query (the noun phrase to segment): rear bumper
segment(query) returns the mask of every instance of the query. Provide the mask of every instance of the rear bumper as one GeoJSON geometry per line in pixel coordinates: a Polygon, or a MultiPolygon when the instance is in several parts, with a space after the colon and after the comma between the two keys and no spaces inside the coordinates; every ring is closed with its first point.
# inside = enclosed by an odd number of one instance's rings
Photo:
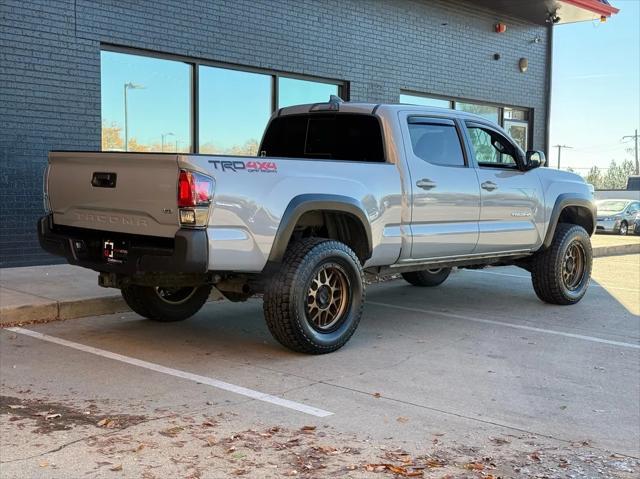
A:
{"type": "Polygon", "coordinates": [[[101,272],[129,275],[138,275],[144,273],[206,273],[208,269],[208,243],[206,230],[179,229],[173,239],[114,233],[104,231],[54,226],[51,215],[46,215],[38,220],[38,236],[41,247],[46,251],[54,255],[64,257],[69,263],[101,272]],[[124,240],[129,244],[127,259],[121,263],[107,263],[101,254],[104,240],[124,240]]]}

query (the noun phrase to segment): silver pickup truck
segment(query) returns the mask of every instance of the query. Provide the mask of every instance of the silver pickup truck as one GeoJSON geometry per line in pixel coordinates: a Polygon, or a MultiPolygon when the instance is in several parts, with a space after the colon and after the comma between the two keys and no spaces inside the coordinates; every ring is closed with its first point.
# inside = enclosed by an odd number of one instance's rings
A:
{"type": "Polygon", "coordinates": [[[118,288],[133,311],[155,321],[181,321],[193,315],[203,306],[214,287],[231,301],[243,301],[255,294],[263,294],[266,323],[276,340],[295,351],[318,354],[334,351],[347,343],[360,321],[365,295],[365,275],[399,274],[413,286],[430,287],[441,284],[454,268],[479,268],[489,265],[516,265],[531,272],[535,293],[545,302],[564,305],[577,303],[587,291],[592,263],[590,237],[595,227],[595,207],[589,186],[576,174],[544,168],[544,154],[538,151],[523,152],[500,127],[479,116],[445,109],[400,105],[345,103],[334,97],[329,102],[280,109],[271,118],[256,157],[139,153],[50,152],[44,185],[46,215],[38,223],[41,247],[73,264],[99,271],[99,285],[118,288]]]}

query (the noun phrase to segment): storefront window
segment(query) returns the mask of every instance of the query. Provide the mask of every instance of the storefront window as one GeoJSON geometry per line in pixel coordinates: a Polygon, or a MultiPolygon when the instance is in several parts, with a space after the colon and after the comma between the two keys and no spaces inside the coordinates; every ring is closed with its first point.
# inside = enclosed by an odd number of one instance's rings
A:
{"type": "Polygon", "coordinates": [[[101,51],[101,60],[102,151],[187,152],[191,151],[191,81],[192,67],[189,63],[107,51],[101,51]]]}
{"type": "Polygon", "coordinates": [[[272,77],[268,75],[204,66],[199,66],[199,152],[212,154],[255,155],[265,127],[269,119],[272,109],[271,101],[272,77]]]}
{"type": "Polygon", "coordinates": [[[331,95],[339,95],[339,86],[334,84],[310,81],[284,77],[278,77],[278,108],[294,105],[321,102],[327,102],[331,95]]]}
{"type": "Polygon", "coordinates": [[[447,100],[416,95],[402,94],[400,96],[400,104],[407,104],[425,106],[429,106],[447,108],[451,108],[451,102],[447,100]]]}
{"type": "Polygon", "coordinates": [[[496,123],[499,123],[500,119],[500,111],[498,107],[480,104],[459,102],[455,101],[455,109],[475,114],[483,117],[487,119],[496,123]]]}

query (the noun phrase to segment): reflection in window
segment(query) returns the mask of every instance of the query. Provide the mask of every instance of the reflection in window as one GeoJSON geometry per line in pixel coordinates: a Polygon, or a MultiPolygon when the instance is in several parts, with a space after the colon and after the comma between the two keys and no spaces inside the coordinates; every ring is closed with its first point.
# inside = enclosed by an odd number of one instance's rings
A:
{"type": "Polygon", "coordinates": [[[331,95],[339,95],[339,90],[338,85],[283,77],[278,77],[278,108],[301,104],[321,102],[327,102],[331,95]]]}
{"type": "Polygon", "coordinates": [[[505,166],[514,167],[516,163],[514,156],[515,152],[513,146],[505,139],[493,131],[475,126],[468,126],[469,135],[473,147],[476,160],[480,166],[505,166]]]}
{"type": "Polygon", "coordinates": [[[451,108],[450,101],[446,100],[421,96],[412,95],[404,94],[400,94],[400,104],[407,104],[425,106],[429,106],[447,108],[451,108]]]}
{"type": "Polygon", "coordinates": [[[271,101],[272,76],[205,66],[199,66],[199,153],[240,155],[251,156],[256,155],[259,143],[272,110],[271,101]]]}
{"type": "Polygon", "coordinates": [[[191,66],[187,63],[107,51],[101,51],[102,151],[191,152],[190,88],[191,66]]]}
{"type": "Polygon", "coordinates": [[[487,105],[471,103],[455,102],[455,109],[475,114],[483,117],[487,119],[496,123],[499,123],[499,108],[487,105]]]}

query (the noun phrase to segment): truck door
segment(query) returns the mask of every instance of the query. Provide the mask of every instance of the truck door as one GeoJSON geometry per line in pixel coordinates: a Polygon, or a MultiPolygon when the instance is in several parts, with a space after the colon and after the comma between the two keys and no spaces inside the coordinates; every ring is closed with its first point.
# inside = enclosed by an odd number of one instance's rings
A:
{"type": "Polygon", "coordinates": [[[478,122],[466,121],[467,135],[477,168],[478,177],[481,189],[481,211],[479,224],[480,234],[478,244],[475,253],[486,253],[528,250],[540,245],[542,240],[541,234],[544,216],[543,194],[541,184],[536,171],[522,171],[518,164],[519,158],[518,149],[512,141],[493,126],[478,122]]]}
{"type": "Polygon", "coordinates": [[[410,113],[401,113],[400,117],[410,181],[411,222],[410,226],[412,237],[411,259],[446,257],[469,254],[473,251],[478,240],[478,223],[480,211],[480,194],[476,170],[469,165],[462,146],[463,137],[459,125],[451,119],[444,117],[415,115],[410,113]]]}

